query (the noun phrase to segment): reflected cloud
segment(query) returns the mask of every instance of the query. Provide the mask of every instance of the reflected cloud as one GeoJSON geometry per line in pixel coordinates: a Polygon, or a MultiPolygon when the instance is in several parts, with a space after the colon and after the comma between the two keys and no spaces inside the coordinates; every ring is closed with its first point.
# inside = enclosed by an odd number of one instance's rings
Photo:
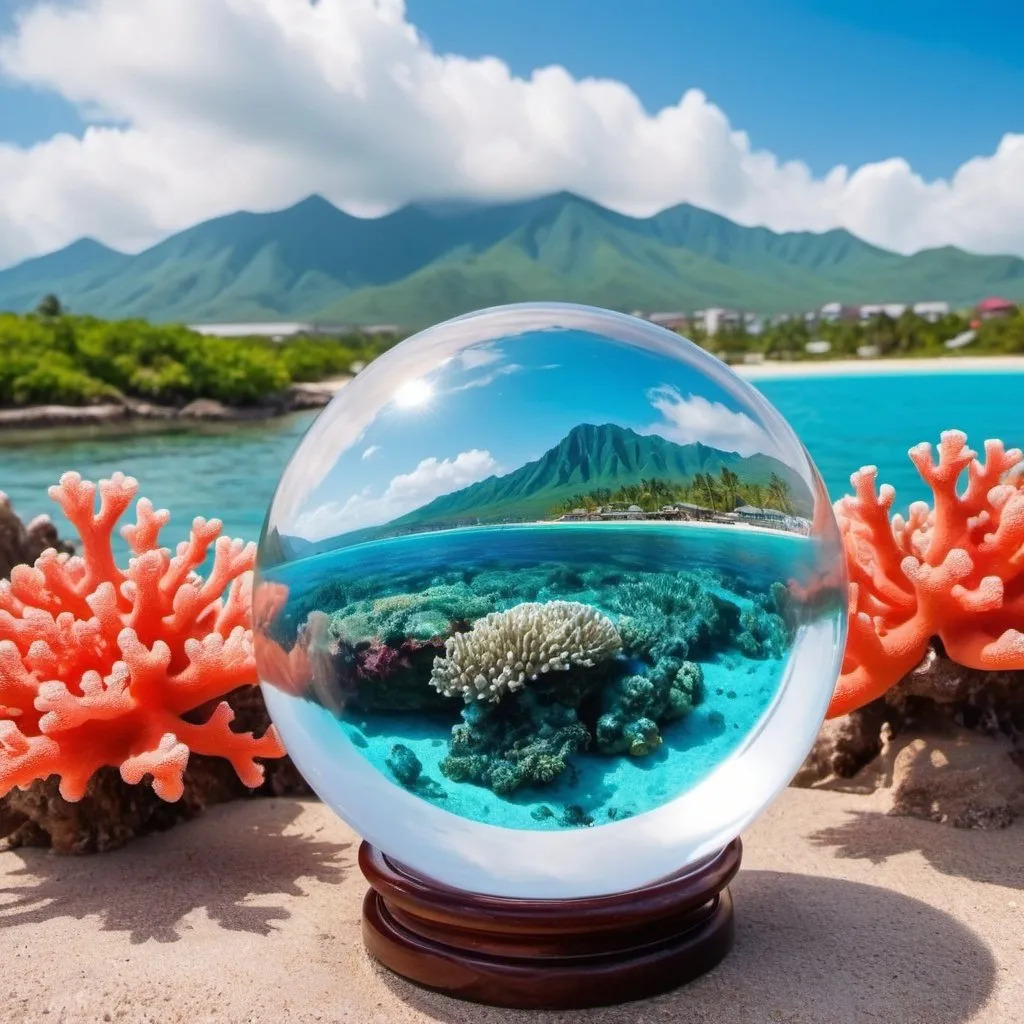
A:
{"type": "Polygon", "coordinates": [[[745,413],[732,410],[720,402],[709,400],[701,395],[689,394],[685,396],[675,387],[661,386],[648,390],[647,396],[652,406],[662,417],[662,421],[641,430],[640,433],[656,434],[679,444],[701,443],[724,451],[735,451],[743,457],[759,453],[776,456],[781,454],[775,441],[765,429],[745,413]]]}
{"type": "Polygon", "coordinates": [[[363,452],[361,458],[365,460],[372,458],[375,454],[381,450],[381,446],[377,445],[371,445],[363,452]]]}
{"type": "Polygon", "coordinates": [[[344,502],[329,502],[300,517],[297,524],[299,537],[312,541],[386,523],[418,508],[443,495],[448,494],[500,472],[500,467],[489,451],[473,449],[441,461],[435,457],[424,459],[411,472],[395,476],[380,495],[374,495],[372,487],[367,487],[344,502]]]}
{"type": "Polygon", "coordinates": [[[517,373],[525,369],[522,365],[514,363],[499,367],[480,377],[468,381],[449,389],[453,392],[458,392],[476,388],[487,387],[500,377],[517,373]]]}

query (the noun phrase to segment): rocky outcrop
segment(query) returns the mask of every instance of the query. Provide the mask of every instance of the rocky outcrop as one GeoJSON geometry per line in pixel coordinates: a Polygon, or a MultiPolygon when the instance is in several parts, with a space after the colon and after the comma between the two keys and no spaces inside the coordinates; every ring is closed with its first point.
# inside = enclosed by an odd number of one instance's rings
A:
{"type": "Polygon", "coordinates": [[[18,517],[6,495],[0,491],[0,579],[8,579],[14,565],[22,563],[33,563],[45,549],[54,548],[62,552],[72,552],[73,546],[59,537],[56,527],[48,516],[40,515],[26,524],[18,517]]]}
{"type": "Polygon", "coordinates": [[[165,406],[131,399],[86,406],[43,405],[0,409],[0,430],[13,430],[78,426],[100,426],[137,421],[249,421],[266,419],[293,412],[324,407],[345,382],[344,378],[328,382],[294,384],[286,391],[257,405],[236,407],[210,399],[198,399],[182,407],[165,406]]]}
{"type": "Polygon", "coordinates": [[[988,672],[966,669],[932,648],[922,663],[885,696],[844,717],[828,721],[793,785],[874,795],[890,814],[918,817],[962,828],[1002,828],[1024,814],[1024,672],[988,672]]]}

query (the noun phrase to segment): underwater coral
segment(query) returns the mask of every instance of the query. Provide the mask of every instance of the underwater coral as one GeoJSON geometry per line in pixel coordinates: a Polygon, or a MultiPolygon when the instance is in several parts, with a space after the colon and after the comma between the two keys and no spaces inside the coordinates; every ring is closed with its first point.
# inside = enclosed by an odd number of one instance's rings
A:
{"type": "Polygon", "coordinates": [[[908,454],[934,495],[933,508],[920,501],[910,506],[908,518],[889,516],[896,494],[891,486],[876,487],[877,469],[869,465],[850,477],[855,493],[838,501],[835,507],[844,543],[849,574],[850,629],[842,670],[828,713],[830,718],[846,714],[882,695],[923,660],[934,637],[949,658],[967,668],[991,670],[1024,669],[1024,477],[1020,472],[1023,456],[1019,449],[1006,449],[1000,440],[986,440],[984,462],[968,447],[963,432],[949,430],[941,435],[936,462],[930,443],[913,447],[908,454]],[[968,483],[961,494],[957,489],[959,479],[966,469],[968,483]]]}
{"type": "Polygon", "coordinates": [[[438,691],[446,696],[461,695],[467,703],[477,700],[500,701],[507,692],[515,692],[528,680],[536,680],[539,675],[567,670],[574,666],[592,667],[621,650],[622,641],[613,623],[596,609],[579,602],[552,601],[523,603],[503,612],[493,612],[475,622],[468,632],[456,633],[445,642],[445,655],[434,660],[431,682],[438,691]]]}
{"type": "MultiPolygon", "coordinates": [[[[363,715],[418,715],[417,722],[450,723],[446,754],[433,763],[448,782],[482,786],[503,797],[575,777],[577,757],[644,759],[662,747],[665,729],[689,715],[703,702],[705,690],[701,658],[781,659],[792,641],[793,627],[784,614],[785,585],[754,589],[736,600],[721,573],[706,568],[683,571],[628,571],[596,564],[577,569],[558,563],[524,563],[511,568],[423,571],[414,567],[387,574],[353,576],[347,593],[335,578],[298,601],[308,619],[328,613],[335,653],[333,694],[308,696],[358,725],[363,715]]],[[[393,742],[384,763],[395,780],[410,791],[443,799],[446,791],[428,776],[410,746],[393,742]]],[[[403,733],[396,719],[376,720],[374,727],[399,738],[403,733]]],[[[567,827],[585,824],[586,812],[581,810],[557,820],[567,827]]],[[[708,720],[712,730],[724,728],[722,715],[715,711],[708,720]]],[[[296,638],[303,636],[302,622],[294,626],[296,638]]]]}
{"type": "Polygon", "coordinates": [[[255,758],[278,758],[285,752],[272,726],[260,737],[230,728],[236,714],[222,697],[241,686],[257,682],[249,617],[255,547],[220,536],[221,522],[196,518],[188,540],[179,544],[174,555],[159,545],[159,533],[170,517],[143,498],[137,502],[137,521],[120,530],[134,554],[125,570],[116,565],[110,537],[137,492],[138,482],[119,473],[99,484],[100,506],[95,511],[96,486],[68,472],[50,492],[81,536],[82,556],[43,551],[34,566],[16,565],[9,581],[0,581],[0,795],[51,776],[60,776],[59,795],[71,802],[82,798],[93,775],[106,766],[117,768],[123,781],[135,784],[150,776],[156,795],[169,802],[181,798],[190,752],[227,759],[244,785],[254,788],[263,783],[264,768],[255,758]],[[213,548],[213,564],[205,581],[196,571],[213,548]],[[195,712],[213,704],[207,718],[195,721],[195,712]]]}

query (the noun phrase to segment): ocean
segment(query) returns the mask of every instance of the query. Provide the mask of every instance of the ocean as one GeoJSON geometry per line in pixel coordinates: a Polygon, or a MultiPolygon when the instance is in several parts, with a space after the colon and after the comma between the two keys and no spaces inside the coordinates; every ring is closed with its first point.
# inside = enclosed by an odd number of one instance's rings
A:
{"type": "MultiPolygon", "coordinates": [[[[180,540],[194,516],[221,517],[229,534],[256,540],[278,477],[315,415],[306,413],[268,422],[238,425],[202,425],[177,433],[77,431],[9,440],[0,435],[0,487],[24,518],[47,512],[68,532],[46,489],[71,468],[93,480],[119,470],[139,478],[140,492],[173,514],[165,536],[180,540]]],[[[1009,445],[1024,445],[1024,418],[1020,411],[1024,373],[952,373],[857,377],[852,376],[758,381],[756,385],[789,421],[811,453],[833,499],[848,491],[850,474],[865,463],[879,466],[881,479],[896,486],[898,508],[930,497],[905,453],[919,441],[937,442],[942,429],[964,429],[977,449],[986,438],[999,437],[1009,445]]]]}

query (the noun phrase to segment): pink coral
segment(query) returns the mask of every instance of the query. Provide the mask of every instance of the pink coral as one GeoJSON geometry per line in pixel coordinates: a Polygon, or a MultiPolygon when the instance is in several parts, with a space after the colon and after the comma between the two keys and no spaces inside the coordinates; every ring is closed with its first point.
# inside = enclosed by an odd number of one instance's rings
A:
{"type": "Polygon", "coordinates": [[[1019,449],[1006,450],[1000,440],[985,441],[985,462],[979,461],[960,431],[942,433],[936,463],[929,443],[911,448],[909,456],[934,494],[934,508],[921,501],[911,506],[907,520],[898,515],[888,520],[896,492],[887,484],[876,490],[877,469],[868,466],[850,477],[855,493],[838,501],[835,507],[845,547],[850,578],[850,630],[842,671],[829,711],[829,718],[845,714],[882,695],[922,660],[933,637],[938,637],[950,658],[969,668],[989,670],[1024,669],[1024,481],[1019,472],[1023,456],[1019,449]],[[958,479],[967,470],[967,486],[958,494],[958,479]]]}
{"type": "Polygon", "coordinates": [[[257,682],[249,621],[255,546],[220,536],[221,522],[195,518],[189,540],[178,545],[174,557],[157,542],[170,514],[143,498],[137,502],[137,521],[120,531],[134,553],[125,571],[116,566],[111,541],[113,530],[137,492],[138,482],[120,473],[99,483],[100,507],[95,513],[96,486],[68,472],[50,492],[81,537],[81,557],[45,551],[33,566],[15,566],[9,582],[0,582],[0,794],[58,774],[61,796],[70,801],[81,799],[91,776],[103,766],[118,766],[124,782],[137,783],[149,774],[157,796],[170,801],[180,798],[189,752],[226,757],[244,784],[255,789],[263,781],[263,767],[253,759],[283,756],[284,750],[273,727],[260,737],[231,730],[234,711],[222,700],[204,722],[190,721],[190,713],[241,685],[257,682]],[[213,546],[213,567],[205,581],[196,572],[213,546]]]}

